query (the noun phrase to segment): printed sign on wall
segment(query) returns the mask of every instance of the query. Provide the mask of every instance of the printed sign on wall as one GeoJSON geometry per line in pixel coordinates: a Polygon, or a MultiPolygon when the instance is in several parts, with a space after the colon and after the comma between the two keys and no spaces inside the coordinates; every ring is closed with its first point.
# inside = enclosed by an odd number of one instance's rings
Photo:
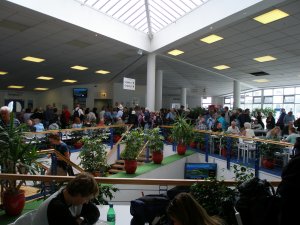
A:
{"type": "Polygon", "coordinates": [[[131,90],[135,90],[135,79],[128,78],[124,77],[123,82],[123,89],[131,90]]]}

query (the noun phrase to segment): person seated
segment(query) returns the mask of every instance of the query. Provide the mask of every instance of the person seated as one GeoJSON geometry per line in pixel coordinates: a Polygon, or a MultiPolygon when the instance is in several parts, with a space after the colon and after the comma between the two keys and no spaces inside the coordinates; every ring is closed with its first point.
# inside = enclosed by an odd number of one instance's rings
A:
{"type": "Polygon", "coordinates": [[[83,125],[79,117],[75,117],[72,125],[72,128],[82,128],[83,125]]]}
{"type": "Polygon", "coordinates": [[[283,141],[291,143],[291,144],[295,144],[296,142],[297,137],[300,137],[300,135],[296,133],[296,129],[293,127],[289,130],[289,134],[285,140],[283,140],[283,141]]]}
{"type": "Polygon", "coordinates": [[[74,225],[93,224],[97,222],[100,216],[100,213],[96,205],[91,202],[92,199],[98,196],[99,192],[99,188],[93,176],[87,173],[82,173],[78,175],[67,184],[67,186],[62,188],[52,195],[45,201],[40,205],[35,214],[33,218],[32,225],[74,225]]]}
{"type": "Polygon", "coordinates": [[[252,124],[251,126],[253,130],[263,130],[263,128],[261,124],[259,123],[257,119],[255,119],[252,124]]]}
{"type": "Polygon", "coordinates": [[[207,126],[205,122],[205,117],[203,116],[201,116],[198,123],[197,124],[195,128],[195,129],[202,130],[207,130],[207,126]]]}
{"type": "MultiPolygon", "coordinates": [[[[10,108],[6,106],[2,106],[0,109],[0,125],[1,127],[6,129],[9,128],[10,124],[10,118],[11,112],[10,108]]],[[[13,125],[14,127],[18,127],[20,125],[20,121],[18,119],[14,118],[13,119],[13,125]]]]}
{"type": "Polygon", "coordinates": [[[266,137],[268,139],[273,139],[280,140],[281,138],[281,130],[279,126],[277,126],[267,132],[266,137]]]}
{"type": "Polygon", "coordinates": [[[242,135],[246,136],[247,138],[251,138],[255,137],[255,134],[253,129],[251,129],[251,124],[249,122],[245,122],[244,124],[244,128],[245,128],[243,132],[242,131],[242,135]]]}
{"type": "Polygon", "coordinates": [[[215,125],[212,129],[213,132],[223,132],[222,125],[220,122],[216,121],[215,125]]]}
{"type": "Polygon", "coordinates": [[[294,127],[294,122],[291,121],[287,123],[289,124],[285,126],[284,127],[282,131],[282,136],[288,136],[289,134],[290,129],[294,127]]]}
{"type": "Polygon", "coordinates": [[[37,132],[41,132],[45,130],[44,127],[44,126],[40,121],[40,119],[36,118],[34,120],[33,118],[34,127],[36,131],[37,132]]]}
{"type": "Polygon", "coordinates": [[[30,119],[29,118],[26,122],[27,127],[30,132],[36,132],[36,128],[35,128],[32,120],[30,119]]]}
{"type": "Polygon", "coordinates": [[[223,220],[216,216],[209,216],[205,209],[197,202],[191,194],[187,193],[180,193],[172,200],[167,208],[167,213],[175,225],[221,225],[225,224],[223,220]]]}
{"type": "Polygon", "coordinates": [[[236,123],[237,122],[233,121],[231,122],[231,126],[229,126],[227,132],[226,133],[230,134],[239,135],[240,134],[240,130],[239,129],[236,125],[236,123]]]}

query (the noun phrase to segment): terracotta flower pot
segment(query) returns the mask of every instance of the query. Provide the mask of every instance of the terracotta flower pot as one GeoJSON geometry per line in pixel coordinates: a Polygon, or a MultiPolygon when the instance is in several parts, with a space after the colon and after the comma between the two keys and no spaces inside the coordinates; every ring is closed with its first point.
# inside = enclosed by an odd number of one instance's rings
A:
{"type": "Polygon", "coordinates": [[[155,151],[153,152],[152,153],[152,159],[155,164],[161,164],[161,163],[163,159],[163,152],[159,151],[155,151]]]}
{"type": "Polygon", "coordinates": [[[275,160],[273,159],[269,159],[263,158],[262,161],[262,166],[268,169],[274,169],[275,164],[275,160]]]}
{"type": "Polygon", "coordinates": [[[4,192],[3,195],[3,204],[6,214],[12,216],[16,216],[20,214],[21,214],[25,204],[25,191],[20,189],[18,193],[4,192]]]}
{"type": "Polygon", "coordinates": [[[178,155],[184,155],[187,149],[187,146],[183,144],[178,144],[177,147],[177,151],[178,155]]]}
{"type": "Polygon", "coordinates": [[[190,145],[191,148],[196,148],[197,147],[197,143],[195,142],[191,142],[190,145]]]}
{"type": "Polygon", "coordinates": [[[83,143],[79,141],[75,142],[77,143],[73,143],[75,144],[73,145],[75,149],[80,149],[83,145],[83,143]]]}
{"type": "Polygon", "coordinates": [[[125,160],[125,165],[124,167],[127,174],[134,174],[137,168],[137,161],[135,160],[125,160]]]}
{"type": "Polygon", "coordinates": [[[116,143],[121,139],[121,135],[114,135],[113,138],[114,143],[116,143]]]}

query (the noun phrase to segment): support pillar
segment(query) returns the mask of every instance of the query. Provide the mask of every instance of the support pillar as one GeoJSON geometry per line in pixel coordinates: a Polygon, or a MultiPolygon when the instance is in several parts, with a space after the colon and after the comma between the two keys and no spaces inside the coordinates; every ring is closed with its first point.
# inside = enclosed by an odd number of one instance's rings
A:
{"type": "Polygon", "coordinates": [[[235,80],[234,79],[233,90],[233,108],[235,109],[240,108],[240,82],[235,80]]]}
{"type": "Polygon", "coordinates": [[[156,55],[153,53],[149,53],[147,57],[147,82],[146,101],[146,107],[148,107],[150,111],[154,111],[155,103],[155,67],[156,55]]]}
{"type": "Polygon", "coordinates": [[[162,93],[163,77],[163,72],[162,70],[158,70],[156,74],[156,77],[155,82],[156,80],[155,87],[155,110],[158,111],[162,108],[162,93]]]}
{"type": "Polygon", "coordinates": [[[182,88],[181,91],[181,105],[183,105],[185,110],[186,110],[186,104],[187,92],[187,88],[182,88]]]}

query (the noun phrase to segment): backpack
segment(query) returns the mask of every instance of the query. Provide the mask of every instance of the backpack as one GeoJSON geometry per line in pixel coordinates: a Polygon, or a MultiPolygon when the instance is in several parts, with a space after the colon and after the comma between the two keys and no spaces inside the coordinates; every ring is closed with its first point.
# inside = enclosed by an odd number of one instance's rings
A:
{"type": "Polygon", "coordinates": [[[133,217],[131,221],[131,225],[143,225],[147,222],[150,224],[162,225],[166,225],[170,224],[170,222],[166,214],[166,210],[168,206],[170,201],[168,197],[165,195],[161,194],[159,195],[147,195],[131,201],[130,210],[130,212],[133,217]]]}
{"type": "Polygon", "coordinates": [[[75,110],[73,114],[73,119],[77,117],[80,118],[79,113],[79,109],[77,110],[75,110]]]}

